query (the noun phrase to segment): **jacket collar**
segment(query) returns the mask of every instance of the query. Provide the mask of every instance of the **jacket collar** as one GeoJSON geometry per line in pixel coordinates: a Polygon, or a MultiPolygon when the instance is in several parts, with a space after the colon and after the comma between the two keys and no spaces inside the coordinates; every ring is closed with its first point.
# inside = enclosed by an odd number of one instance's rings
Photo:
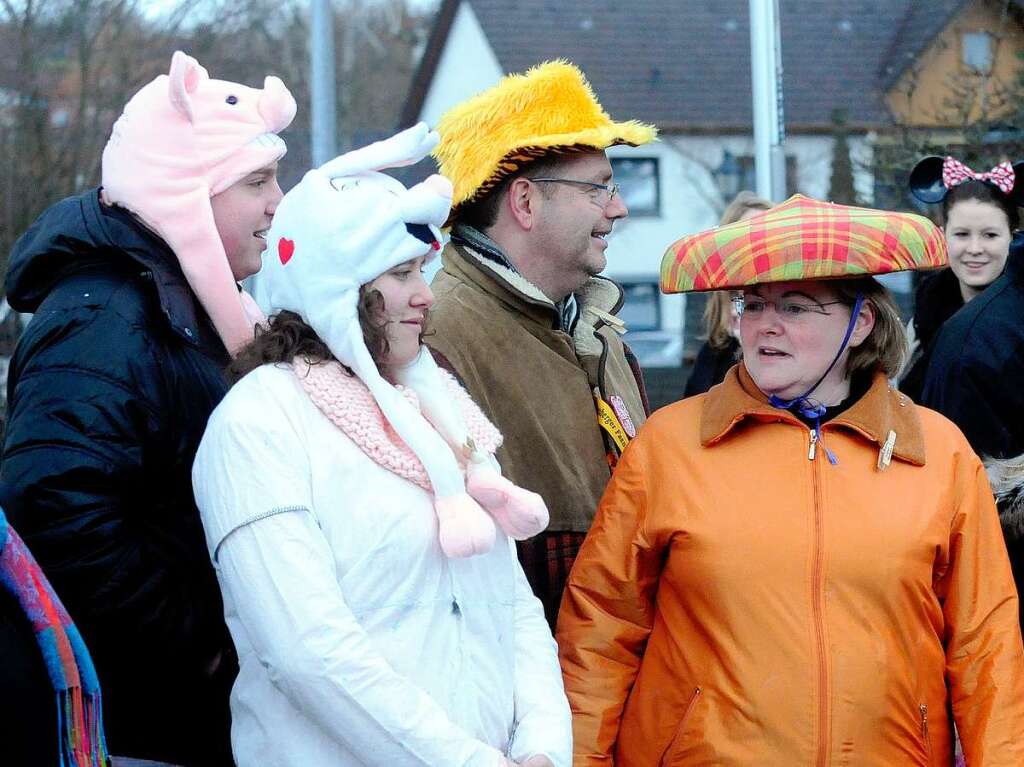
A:
{"type": "MultiPolygon", "coordinates": [[[[863,397],[834,419],[823,425],[823,429],[843,429],[854,432],[883,448],[893,432],[896,440],[892,446],[892,456],[911,464],[921,466],[925,465],[925,447],[919,416],[911,400],[890,386],[883,373],[875,373],[872,384],[863,397]]],[[[705,397],[701,417],[700,440],[703,446],[710,447],[728,438],[737,426],[745,420],[761,422],[784,421],[801,424],[790,412],[771,407],[765,394],[757,388],[742,362],[730,370],[722,384],[711,389],[705,397]]]]}
{"type": "Polygon", "coordinates": [[[1008,259],[1003,273],[1008,274],[1008,279],[1019,285],[1024,285],[1024,233],[1018,231],[1011,242],[1008,259]]]}
{"type": "Polygon", "coordinates": [[[191,289],[172,250],[160,237],[146,227],[128,211],[120,207],[101,204],[97,195],[90,205],[85,206],[84,213],[91,223],[106,234],[108,240],[117,244],[122,252],[142,267],[144,274],[155,286],[162,311],[173,331],[187,343],[198,346],[204,330],[200,325],[208,322],[191,289]]]}
{"type": "MultiPolygon", "coordinates": [[[[491,257],[483,255],[464,243],[449,242],[441,255],[444,269],[455,276],[472,283],[481,289],[528,315],[539,322],[556,328],[562,326],[558,307],[534,285],[519,273],[491,257]]],[[[620,286],[608,278],[597,276],[589,278],[576,294],[581,320],[592,314],[607,324],[616,325],[625,330],[621,320],[614,316],[623,303],[623,292],[620,286]]],[[[589,324],[594,324],[591,316],[589,324]]]]}

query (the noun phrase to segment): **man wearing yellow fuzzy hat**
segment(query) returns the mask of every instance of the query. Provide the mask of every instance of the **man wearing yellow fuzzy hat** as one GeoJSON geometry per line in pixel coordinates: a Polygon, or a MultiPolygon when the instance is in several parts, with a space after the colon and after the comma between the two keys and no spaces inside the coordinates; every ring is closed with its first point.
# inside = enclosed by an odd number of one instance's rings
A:
{"type": "Polygon", "coordinates": [[[645,419],[647,407],[638,365],[620,338],[626,327],[615,315],[622,303],[622,288],[600,274],[606,264],[607,235],[629,213],[614,184],[606,149],[616,144],[639,145],[655,139],[656,129],[638,122],[614,122],[601,107],[579,68],[557,60],[502,79],[496,86],[451,109],[436,126],[442,140],[433,154],[454,186],[451,241],[442,254],[443,268],[432,285],[436,298],[425,339],[441,362],[453,370],[507,439],[497,455],[505,473],[513,482],[543,495],[552,516],[548,531],[520,545],[520,558],[553,626],[569,569],[591,521],[617,457],[645,419]]]}
{"type": "Polygon", "coordinates": [[[278,135],[293,119],[297,104],[278,77],[266,77],[261,89],[211,78],[195,59],[179,51],[174,54],[168,71],[138,90],[115,124],[102,158],[102,186],[62,201],[47,209],[14,246],[6,279],[8,300],[17,310],[35,313],[11,360],[8,384],[10,409],[0,484],[0,506],[19,528],[89,645],[103,688],[103,706],[109,750],[115,755],[187,766],[231,765],[228,698],[237,666],[191,488],[190,469],[209,415],[228,388],[222,372],[232,353],[254,337],[255,304],[241,292],[236,281],[259,270],[266,234],[282,194],[275,175],[286,145],[278,135]]]}

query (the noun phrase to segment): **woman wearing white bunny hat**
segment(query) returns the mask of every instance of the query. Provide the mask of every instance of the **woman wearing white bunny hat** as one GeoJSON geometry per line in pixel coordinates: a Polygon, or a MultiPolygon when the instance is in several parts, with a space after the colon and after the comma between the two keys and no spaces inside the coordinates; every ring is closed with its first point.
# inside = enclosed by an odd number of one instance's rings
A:
{"type": "Polygon", "coordinates": [[[501,479],[492,455],[502,438],[451,376],[439,370],[420,342],[425,314],[433,299],[420,270],[438,251],[451,200],[451,184],[439,175],[408,189],[379,170],[417,162],[437,143],[437,137],[421,124],[385,141],[342,156],[308,174],[280,203],[268,240],[269,249],[259,288],[271,325],[235,362],[241,378],[211,418],[193,469],[193,482],[242,669],[232,693],[233,747],[238,765],[570,765],[571,725],[550,630],[518,564],[511,539],[530,537],[547,525],[547,512],[540,498],[501,479]]]}

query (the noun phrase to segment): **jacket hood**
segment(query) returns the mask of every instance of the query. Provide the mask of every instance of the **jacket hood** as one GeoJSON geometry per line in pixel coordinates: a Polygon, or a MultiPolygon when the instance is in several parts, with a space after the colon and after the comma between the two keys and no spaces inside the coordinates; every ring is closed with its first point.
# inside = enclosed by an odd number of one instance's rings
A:
{"type": "Polygon", "coordinates": [[[1010,243],[1008,257],[1004,273],[1009,275],[1009,279],[1019,283],[1024,281],[1024,268],[1021,263],[1024,262],[1024,231],[1018,231],[1014,235],[1010,243]]]}
{"type": "Polygon", "coordinates": [[[162,308],[172,327],[189,343],[196,343],[200,313],[176,258],[166,243],[142,224],[129,212],[119,207],[102,205],[99,198],[100,190],[94,188],[79,195],[67,198],[47,209],[17,241],[12,250],[5,281],[6,295],[11,306],[18,311],[34,313],[58,283],[71,274],[101,263],[128,270],[148,271],[152,276],[162,308]]]}

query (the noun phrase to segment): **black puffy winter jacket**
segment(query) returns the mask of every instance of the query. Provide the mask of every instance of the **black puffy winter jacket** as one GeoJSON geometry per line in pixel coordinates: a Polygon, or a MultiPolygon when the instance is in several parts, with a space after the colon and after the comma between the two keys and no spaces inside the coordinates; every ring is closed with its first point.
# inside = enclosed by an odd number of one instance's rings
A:
{"type": "MultiPolygon", "coordinates": [[[[983,457],[1012,458],[1024,453],[1024,235],[1016,233],[1003,274],[942,326],[927,371],[921,403],[942,413],[961,429],[976,452],[983,457]]],[[[1009,537],[1007,544],[1018,592],[1024,593],[1024,539],[1009,537]]],[[[1021,623],[1024,627],[1024,606],[1021,602],[1021,623]]]]}
{"type": "Polygon", "coordinates": [[[50,207],[15,244],[6,280],[8,301],[16,310],[35,313],[11,360],[8,383],[9,418],[0,473],[0,504],[35,554],[77,624],[93,654],[103,688],[108,744],[112,753],[189,765],[230,764],[228,697],[236,665],[191,486],[191,464],[209,415],[228,388],[221,371],[229,360],[167,245],[123,210],[102,205],[96,189],[50,207]]]}

